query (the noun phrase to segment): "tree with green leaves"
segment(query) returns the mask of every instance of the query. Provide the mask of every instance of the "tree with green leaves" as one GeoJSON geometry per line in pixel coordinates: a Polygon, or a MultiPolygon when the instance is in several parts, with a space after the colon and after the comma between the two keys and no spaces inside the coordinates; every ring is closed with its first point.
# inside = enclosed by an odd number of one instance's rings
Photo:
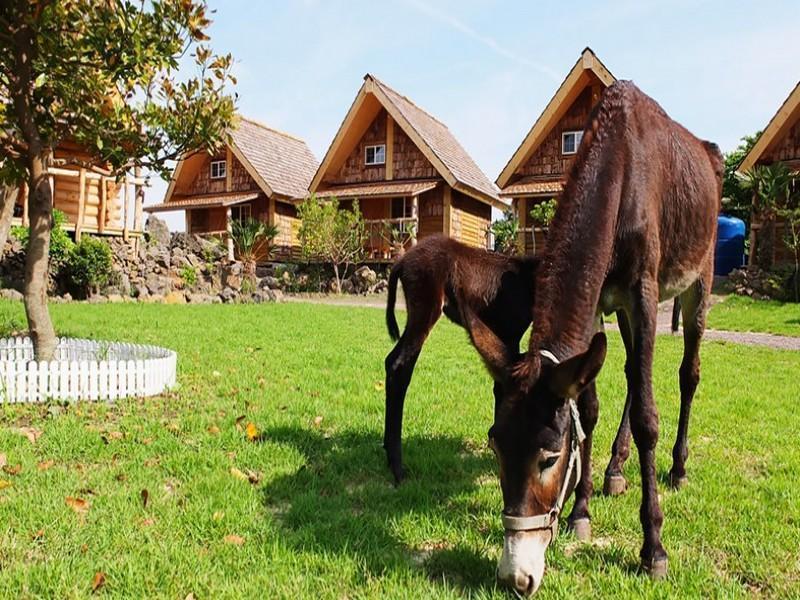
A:
{"type": "Polygon", "coordinates": [[[64,140],[74,141],[92,152],[97,160],[81,166],[98,171],[97,163],[110,166],[106,173],[120,176],[132,168],[148,168],[166,176],[171,161],[190,151],[213,150],[223,144],[236,110],[228,88],[235,83],[231,73],[232,57],[214,55],[207,45],[208,11],[204,0],[5,0],[0,8],[0,183],[16,187],[27,181],[30,230],[25,272],[25,308],[37,358],[50,359],[57,343],[47,307],[47,275],[53,200],[47,174],[50,167],[81,163],[73,159],[55,160],[54,149],[64,140]],[[178,81],[179,63],[192,49],[197,75],[178,81]]]}
{"type": "Polygon", "coordinates": [[[242,220],[233,220],[231,224],[231,237],[238,257],[243,263],[245,272],[251,279],[255,278],[257,259],[261,256],[269,257],[271,241],[280,233],[275,225],[270,225],[258,219],[249,218],[242,220]]]}
{"type": "Polygon", "coordinates": [[[363,259],[366,239],[366,231],[364,221],[356,205],[351,209],[341,209],[337,199],[322,200],[312,196],[303,201],[298,210],[298,216],[301,220],[299,235],[302,253],[305,259],[331,263],[334,271],[337,293],[341,293],[343,279],[346,275],[349,266],[363,259]]]}
{"type": "Polygon", "coordinates": [[[744,136],[736,149],[724,155],[724,166],[722,196],[723,209],[725,213],[734,216],[743,220],[749,229],[752,212],[752,192],[743,182],[737,171],[740,165],[759,137],[761,132],[757,132],[752,135],[744,136]]]}
{"type": "Polygon", "coordinates": [[[494,250],[501,253],[511,255],[517,254],[519,243],[519,220],[512,210],[505,210],[502,218],[492,223],[489,228],[490,232],[494,235],[494,250]]]}

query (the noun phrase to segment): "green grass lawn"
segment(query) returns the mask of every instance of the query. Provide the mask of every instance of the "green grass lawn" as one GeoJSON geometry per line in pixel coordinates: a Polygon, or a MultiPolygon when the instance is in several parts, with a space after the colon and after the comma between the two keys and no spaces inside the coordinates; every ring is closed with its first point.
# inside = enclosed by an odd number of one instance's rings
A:
{"type": "Polygon", "coordinates": [[[746,297],[730,295],[724,301],[713,306],[709,312],[708,321],[708,328],[734,331],[761,332],[792,336],[800,336],[800,304],[763,300],[755,300],[746,297]]]}
{"type": "MultiPolygon", "coordinates": [[[[0,491],[0,598],[89,597],[96,572],[106,575],[100,596],[194,598],[410,598],[453,597],[508,598],[495,584],[494,573],[502,544],[500,488],[486,437],[492,416],[491,383],[462,330],[444,321],[435,328],[421,358],[406,403],[405,449],[409,478],[398,490],[392,485],[380,443],[383,418],[383,358],[390,348],[381,310],[294,304],[247,306],[53,305],[53,317],[62,334],[162,344],[178,350],[180,389],[162,398],[60,407],[0,406],[0,450],[14,474],[0,471],[0,480],[11,484],[0,491]],[[29,426],[43,433],[34,444],[17,430],[29,426]],[[247,423],[257,426],[258,439],[247,439],[247,423]]],[[[683,341],[666,336],[658,339],[655,384],[663,428],[657,456],[665,521],[662,539],[671,557],[669,579],[655,583],[636,572],[640,545],[638,470],[635,452],[625,471],[633,489],[620,498],[593,498],[594,542],[585,546],[563,533],[550,551],[541,598],[800,596],[800,531],[798,415],[800,354],[711,342],[703,346],[703,377],[693,409],[688,486],[676,493],[665,487],[678,410],[677,370],[683,341]]],[[[601,417],[596,437],[595,484],[599,487],[624,398],[623,355],[621,341],[612,333],[608,361],[600,377],[601,417]]],[[[24,323],[21,304],[0,303],[0,323],[13,329],[24,323]]]]}

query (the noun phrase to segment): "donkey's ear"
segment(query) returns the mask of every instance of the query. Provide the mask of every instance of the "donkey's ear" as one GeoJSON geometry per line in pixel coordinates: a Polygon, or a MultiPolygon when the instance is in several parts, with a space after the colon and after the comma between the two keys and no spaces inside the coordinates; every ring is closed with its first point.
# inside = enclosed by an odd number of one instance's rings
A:
{"type": "Polygon", "coordinates": [[[571,358],[554,367],[551,373],[549,384],[550,389],[561,398],[576,398],[596,377],[604,363],[607,347],[607,342],[605,334],[601,332],[594,336],[587,351],[571,358]]]}

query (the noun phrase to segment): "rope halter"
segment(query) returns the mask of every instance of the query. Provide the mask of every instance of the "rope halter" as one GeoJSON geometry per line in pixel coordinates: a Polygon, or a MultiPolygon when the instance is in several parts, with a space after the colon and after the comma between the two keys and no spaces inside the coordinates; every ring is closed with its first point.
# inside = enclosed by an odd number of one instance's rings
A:
{"type": "MultiPolygon", "coordinates": [[[[568,403],[570,414],[570,452],[568,465],[557,500],[551,509],[546,513],[537,515],[520,517],[507,515],[504,511],[501,515],[502,523],[506,531],[519,531],[550,530],[552,538],[556,535],[558,523],[558,517],[563,507],[573,471],[576,473],[576,483],[581,478],[581,469],[580,446],[586,436],[581,426],[579,412],[574,398],[569,398],[568,403]]],[[[541,356],[550,360],[557,366],[560,362],[554,354],[547,350],[540,350],[541,356]]]]}

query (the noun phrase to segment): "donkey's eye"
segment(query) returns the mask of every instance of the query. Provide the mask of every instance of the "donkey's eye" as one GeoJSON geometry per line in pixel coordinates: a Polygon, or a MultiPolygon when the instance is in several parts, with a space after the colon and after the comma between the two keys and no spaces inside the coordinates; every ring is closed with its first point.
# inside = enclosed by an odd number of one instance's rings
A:
{"type": "Polygon", "coordinates": [[[541,471],[547,470],[555,465],[559,458],[559,455],[554,455],[546,458],[539,462],[539,466],[541,471]]]}

